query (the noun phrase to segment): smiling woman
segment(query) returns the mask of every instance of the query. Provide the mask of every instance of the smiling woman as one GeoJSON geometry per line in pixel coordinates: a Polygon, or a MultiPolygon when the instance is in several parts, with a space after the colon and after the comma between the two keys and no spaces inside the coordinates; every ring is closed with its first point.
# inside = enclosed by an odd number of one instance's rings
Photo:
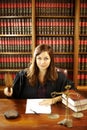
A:
{"type": "Polygon", "coordinates": [[[45,51],[43,52],[39,55],[37,56],[36,61],[37,66],[39,69],[39,79],[41,83],[42,81],[42,84],[44,80],[44,76],[46,72],[48,67],[49,67],[51,60],[50,56],[49,56],[48,52],[45,51]]]}
{"type": "Polygon", "coordinates": [[[61,96],[58,96],[53,98],[52,99],[51,94],[56,91],[57,92],[64,92],[66,90],[65,87],[67,84],[70,85],[71,85],[71,89],[75,88],[74,87],[73,82],[66,78],[68,77],[64,75],[65,74],[57,70],[54,61],[53,52],[52,48],[49,45],[45,44],[40,44],[42,45],[38,45],[35,49],[31,64],[30,65],[27,69],[22,70],[19,72],[17,74],[14,80],[12,88],[13,89],[12,93],[9,92],[12,92],[7,90],[9,89],[5,88],[4,91],[5,95],[8,96],[10,95],[13,98],[21,98],[19,99],[26,98],[24,99],[31,98],[47,98],[48,100],[42,102],[41,104],[53,104],[57,102],[57,101],[61,101],[61,96]]]}
{"type": "Polygon", "coordinates": [[[40,69],[41,66],[43,70],[44,68],[47,69],[49,67],[51,59],[48,53],[49,52],[44,51],[46,52],[42,52],[38,57],[37,55],[36,62],[39,69],[40,69]]]}

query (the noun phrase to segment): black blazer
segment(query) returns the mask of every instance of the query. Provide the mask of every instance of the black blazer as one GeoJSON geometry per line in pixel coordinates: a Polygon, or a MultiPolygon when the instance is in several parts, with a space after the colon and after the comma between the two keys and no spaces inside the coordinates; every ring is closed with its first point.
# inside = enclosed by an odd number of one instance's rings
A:
{"type": "MultiPolygon", "coordinates": [[[[37,92],[37,91],[40,87],[40,84],[37,80],[37,83],[35,87],[30,86],[30,85],[26,76],[26,72],[23,70],[19,72],[18,72],[15,78],[13,86],[13,93],[12,97],[15,98],[25,99],[29,98],[41,98],[39,97],[38,97],[37,92]]],[[[57,92],[62,92],[66,90],[65,87],[67,84],[72,86],[71,87],[70,89],[74,89],[74,84],[71,80],[67,79],[67,78],[62,72],[58,72],[58,78],[54,83],[51,81],[47,81],[47,83],[45,85],[46,90],[45,95],[43,98],[51,98],[52,96],[51,97],[52,92],[56,91],[57,92]]]]}

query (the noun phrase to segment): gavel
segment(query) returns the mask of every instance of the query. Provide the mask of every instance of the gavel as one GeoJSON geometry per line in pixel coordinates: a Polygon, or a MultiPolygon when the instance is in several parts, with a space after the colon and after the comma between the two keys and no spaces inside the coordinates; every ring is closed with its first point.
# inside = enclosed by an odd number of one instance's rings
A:
{"type": "Polygon", "coordinates": [[[8,92],[11,92],[11,89],[13,85],[12,75],[8,72],[9,73],[5,73],[5,85],[8,89],[8,92]]]}

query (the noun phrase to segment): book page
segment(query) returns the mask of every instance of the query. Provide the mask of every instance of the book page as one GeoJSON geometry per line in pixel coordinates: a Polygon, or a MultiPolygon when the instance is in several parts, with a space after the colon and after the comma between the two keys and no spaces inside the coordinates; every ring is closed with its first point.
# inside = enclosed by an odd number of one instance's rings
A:
{"type": "MultiPolygon", "coordinates": [[[[28,114],[30,113],[33,114],[41,113],[46,114],[50,114],[51,112],[51,105],[39,105],[40,102],[44,100],[44,99],[27,99],[26,106],[26,108],[25,113],[28,114]]],[[[45,99],[45,100],[46,100],[47,99],[45,99]]]]}

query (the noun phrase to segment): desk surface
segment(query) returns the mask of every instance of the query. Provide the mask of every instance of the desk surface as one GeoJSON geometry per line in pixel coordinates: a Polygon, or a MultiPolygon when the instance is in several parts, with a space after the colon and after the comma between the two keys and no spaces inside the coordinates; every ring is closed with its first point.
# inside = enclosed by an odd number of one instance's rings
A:
{"type": "Polygon", "coordinates": [[[65,106],[61,103],[56,104],[52,106],[52,114],[58,114],[59,116],[59,118],[55,119],[51,119],[48,114],[42,114],[38,115],[34,114],[25,114],[25,112],[26,100],[21,100],[5,99],[0,99],[0,130],[48,130],[48,129],[52,130],[56,129],[63,130],[71,129],[72,130],[87,130],[87,111],[83,111],[84,115],[85,116],[79,119],[74,118],[72,115],[73,111],[71,110],[69,111],[70,115],[70,119],[71,117],[73,121],[73,126],[72,128],[68,128],[64,126],[60,125],[57,124],[57,123],[65,118],[65,106]],[[20,116],[18,118],[14,119],[6,119],[4,116],[4,112],[8,111],[6,110],[10,110],[12,109],[17,110],[19,112],[20,116]]]}

